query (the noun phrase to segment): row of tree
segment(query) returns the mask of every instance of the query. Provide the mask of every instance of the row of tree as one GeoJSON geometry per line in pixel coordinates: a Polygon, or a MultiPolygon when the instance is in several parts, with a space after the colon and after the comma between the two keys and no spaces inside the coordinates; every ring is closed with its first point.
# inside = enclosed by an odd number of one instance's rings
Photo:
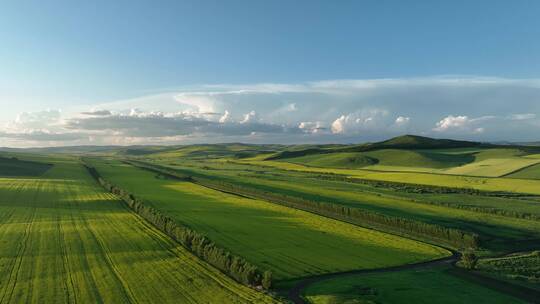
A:
{"type": "Polygon", "coordinates": [[[119,196],[131,209],[200,258],[209,263],[234,279],[239,282],[249,286],[261,286],[266,289],[270,288],[272,284],[272,273],[268,271],[261,272],[258,268],[242,258],[234,255],[227,251],[219,247],[205,236],[197,232],[179,224],[171,218],[164,215],[152,207],[147,206],[144,202],[125,190],[103,179],[97,170],[89,165],[85,165],[88,171],[106,190],[119,196]]]}
{"type": "Polygon", "coordinates": [[[424,239],[429,239],[456,248],[478,248],[480,245],[480,239],[478,235],[460,230],[400,217],[391,216],[368,210],[327,202],[314,201],[281,193],[266,191],[252,187],[231,183],[226,181],[207,178],[200,175],[194,176],[188,176],[176,172],[172,169],[157,165],[139,162],[130,162],[131,164],[142,168],[174,177],[191,180],[193,182],[212,189],[251,197],[261,199],[282,205],[357,224],[361,226],[367,226],[398,234],[416,237],[424,239]]]}

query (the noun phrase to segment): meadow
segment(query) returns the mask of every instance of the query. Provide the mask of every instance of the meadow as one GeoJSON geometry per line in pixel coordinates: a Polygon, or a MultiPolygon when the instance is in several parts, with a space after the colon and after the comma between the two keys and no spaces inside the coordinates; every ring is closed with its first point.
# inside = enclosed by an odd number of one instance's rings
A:
{"type": "Polygon", "coordinates": [[[0,303],[175,303],[273,303],[277,301],[261,293],[239,284],[198,259],[136,215],[128,210],[124,204],[112,194],[105,193],[75,160],[57,159],[52,167],[39,177],[0,177],[0,242],[2,246],[0,257],[0,303]]]}
{"type": "Polygon", "coordinates": [[[129,191],[161,212],[168,215],[182,224],[209,237],[213,242],[242,257],[261,268],[271,270],[278,280],[330,272],[382,267],[417,262],[441,257],[449,254],[446,250],[419,242],[359,227],[306,212],[258,200],[246,198],[206,188],[190,182],[168,179],[158,174],[113,161],[103,161],[93,160],[92,164],[105,179],[129,191]]]}

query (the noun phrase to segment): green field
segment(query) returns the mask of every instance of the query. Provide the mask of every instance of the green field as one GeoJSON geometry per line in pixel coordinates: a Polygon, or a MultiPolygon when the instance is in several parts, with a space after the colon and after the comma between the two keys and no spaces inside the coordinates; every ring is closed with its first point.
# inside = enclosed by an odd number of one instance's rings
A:
{"type": "Polygon", "coordinates": [[[511,178],[524,179],[540,179],[540,164],[537,164],[532,166],[524,168],[523,169],[516,172],[507,176],[507,177],[511,178]]]}
{"type": "Polygon", "coordinates": [[[468,176],[457,176],[446,174],[434,174],[418,172],[388,172],[359,169],[355,170],[349,169],[325,168],[311,167],[297,164],[275,161],[268,161],[245,159],[247,160],[235,160],[241,164],[249,164],[258,166],[279,168],[279,169],[303,172],[336,174],[354,178],[381,181],[399,182],[413,184],[422,184],[426,185],[476,189],[486,191],[502,191],[540,195],[540,181],[535,180],[504,178],[488,178],[468,176]]]}
{"type": "Polygon", "coordinates": [[[505,149],[443,149],[413,150],[383,149],[365,152],[344,152],[320,153],[303,156],[280,159],[280,161],[312,167],[343,169],[361,169],[380,171],[417,172],[447,174],[486,177],[499,177],[507,175],[540,162],[539,159],[520,150],[511,148],[505,149]]]}
{"type": "Polygon", "coordinates": [[[451,275],[445,266],[427,270],[409,270],[400,272],[354,275],[316,283],[308,287],[303,296],[312,304],[366,304],[383,303],[387,304],[400,303],[423,303],[427,304],[436,303],[452,304],[459,303],[483,303],[487,304],[496,303],[504,304],[511,303],[526,303],[515,298],[493,290],[472,283],[451,275]]]}
{"type": "Polygon", "coordinates": [[[207,236],[217,244],[246,259],[263,269],[270,269],[278,279],[297,277],[330,272],[390,266],[427,260],[447,255],[447,251],[433,246],[340,222],[305,212],[257,200],[249,199],[212,190],[192,183],[158,178],[154,173],[116,162],[102,162],[96,161],[92,163],[106,179],[148,202],[157,209],[171,216],[179,222],[207,236]]]}
{"type": "Polygon", "coordinates": [[[537,164],[540,160],[536,159],[520,158],[491,158],[470,164],[446,170],[444,172],[448,174],[467,175],[474,176],[497,177],[503,176],[532,165],[537,164]]]}
{"type": "Polygon", "coordinates": [[[540,191],[540,155],[535,147],[505,146],[407,136],[377,143],[352,145],[298,145],[294,146],[229,144],[178,146],[78,147],[39,150],[37,154],[8,152],[0,158],[0,279],[0,303],[82,302],[89,303],[278,303],[272,294],[286,297],[295,285],[309,303],[434,303],[502,303],[521,303],[520,299],[531,299],[539,289],[540,191]],[[226,275],[229,268],[241,273],[246,269],[232,259],[230,255],[242,258],[259,269],[253,273],[272,272],[273,286],[268,293],[241,285],[226,275]],[[474,270],[456,269],[457,254],[444,263],[434,259],[451,256],[444,246],[465,252],[472,250],[479,259],[474,270]],[[92,177],[100,176],[114,186],[112,191],[130,202],[131,209],[115,195],[105,192],[92,177]],[[80,157],[98,172],[83,168],[80,157]],[[215,264],[223,273],[203,261],[226,261],[215,264]],[[423,264],[386,269],[419,262],[423,264]],[[479,247],[472,233],[479,236],[479,247]]]}
{"type": "Polygon", "coordinates": [[[16,157],[0,157],[0,176],[10,176],[14,177],[23,176],[39,176],[43,174],[52,167],[52,165],[38,162],[25,160],[21,160],[16,157]]]}
{"type": "Polygon", "coordinates": [[[299,172],[286,172],[278,170],[262,171],[263,167],[240,165],[221,162],[208,162],[198,165],[184,166],[180,163],[170,167],[186,170],[216,179],[222,179],[231,183],[253,187],[262,191],[284,194],[293,197],[297,197],[314,201],[329,202],[346,206],[369,210],[397,217],[412,219],[477,233],[484,239],[484,246],[493,250],[502,250],[516,246],[516,241],[525,241],[540,238],[540,221],[493,214],[488,212],[479,212],[467,209],[473,207],[480,209],[497,210],[504,212],[519,212],[534,215],[540,217],[540,202],[533,200],[515,199],[459,194],[447,194],[403,193],[392,189],[376,188],[367,185],[351,183],[343,181],[322,180],[310,174],[303,174],[299,172]]]}
{"type": "Polygon", "coordinates": [[[395,171],[409,171],[442,172],[442,169],[458,166],[472,162],[474,158],[471,153],[462,154],[446,153],[442,153],[431,151],[416,151],[388,149],[365,152],[345,152],[322,154],[316,154],[299,157],[287,158],[282,161],[315,167],[349,169],[362,168],[374,170],[395,171]]]}
{"type": "Polygon", "coordinates": [[[540,251],[533,251],[535,252],[513,254],[503,257],[481,259],[477,265],[477,269],[505,279],[517,280],[527,284],[539,290],[540,290],[540,251]]]}
{"type": "Polygon", "coordinates": [[[79,164],[68,160],[55,161],[54,167],[40,178],[0,178],[0,240],[2,251],[0,258],[0,303],[115,303],[273,303],[272,299],[260,293],[238,284],[192,255],[130,211],[111,194],[104,193],[79,164]]]}

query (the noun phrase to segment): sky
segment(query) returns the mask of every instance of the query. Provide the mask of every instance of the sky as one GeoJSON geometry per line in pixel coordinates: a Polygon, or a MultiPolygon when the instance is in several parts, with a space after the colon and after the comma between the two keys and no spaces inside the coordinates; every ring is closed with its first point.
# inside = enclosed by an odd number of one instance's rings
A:
{"type": "Polygon", "coordinates": [[[181,144],[227,142],[267,143],[350,143],[379,140],[407,133],[427,136],[485,141],[539,141],[540,134],[540,1],[509,1],[367,1],[233,1],[50,1],[0,0],[0,146],[21,147],[79,145],[181,144]]]}

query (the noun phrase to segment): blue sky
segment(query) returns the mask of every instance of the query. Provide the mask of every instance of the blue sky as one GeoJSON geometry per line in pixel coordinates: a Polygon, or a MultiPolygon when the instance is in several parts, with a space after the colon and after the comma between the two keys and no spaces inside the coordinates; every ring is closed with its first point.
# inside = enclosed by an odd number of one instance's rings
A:
{"type": "Polygon", "coordinates": [[[349,142],[378,139],[406,132],[442,137],[454,137],[482,140],[539,140],[540,80],[540,1],[426,1],[3,1],[0,6],[0,104],[4,110],[0,114],[0,136],[6,145],[18,146],[87,144],[176,143],[230,141],[263,142],[349,142]]]}

